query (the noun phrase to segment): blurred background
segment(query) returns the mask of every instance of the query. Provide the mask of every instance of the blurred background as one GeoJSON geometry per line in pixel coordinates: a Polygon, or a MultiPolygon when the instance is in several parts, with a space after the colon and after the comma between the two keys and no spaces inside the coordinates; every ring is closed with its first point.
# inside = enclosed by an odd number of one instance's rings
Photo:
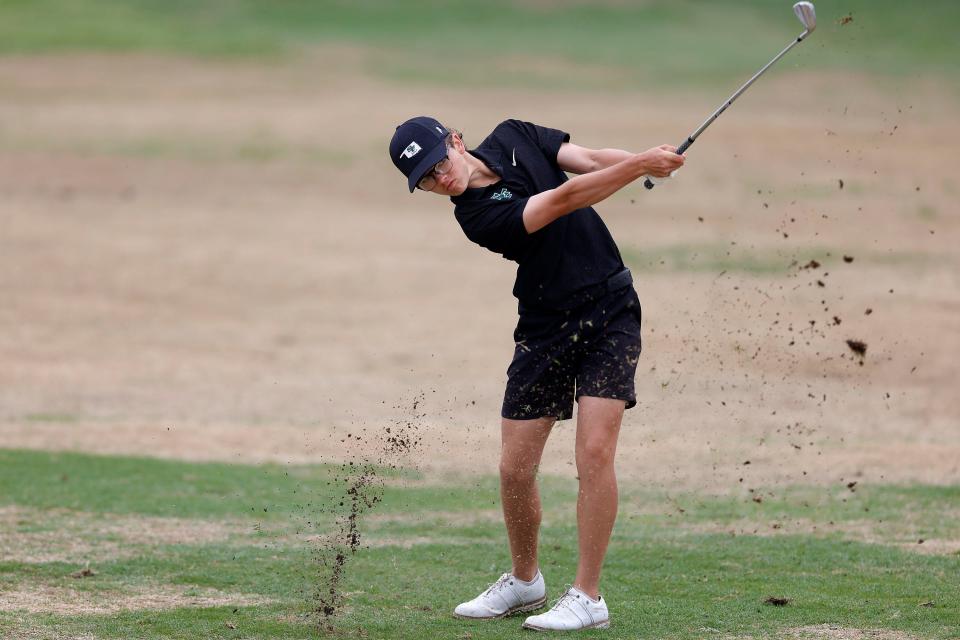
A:
{"type": "MultiPolygon", "coordinates": [[[[467,241],[444,199],[408,192],[386,154],[394,125],[425,113],[462,130],[473,147],[501,120],[515,117],[566,130],[579,145],[642,150],[661,143],[678,144],[741,84],[802,30],[788,3],[767,0],[435,2],[182,0],[5,0],[0,12],[0,446],[234,461],[338,461],[349,457],[343,434],[375,429],[416,407],[425,441],[421,469],[494,472],[498,453],[499,408],[516,315],[511,264],[467,241]]],[[[941,483],[955,481],[960,459],[960,405],[955,397],[960,301],[956,167],[960,108],[960,3],[820,0],[817,31],[779,63],[698,140],[680,176],[648,193],[638,183],[598,206],[633,271],[645,312],[645,350],[636,379],[641,404],[624,419],[620,475],[655,486],[727,491],[748,471],[758,482],[833,482],[848,477],[941,483]],[[848,346],[850,340],[867,344],[863,357],[848,346]]],[[[572,427],[565,422],[549,445],[545,470],[573,476],[572,427]]]]}

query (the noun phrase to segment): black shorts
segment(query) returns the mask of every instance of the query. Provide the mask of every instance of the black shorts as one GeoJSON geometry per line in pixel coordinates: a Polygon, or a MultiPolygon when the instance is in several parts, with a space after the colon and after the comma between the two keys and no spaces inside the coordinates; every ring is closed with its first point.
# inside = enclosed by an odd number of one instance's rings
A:
{"type": "Polygon", "coordinates": [[[641,312],[639,299],[633,287],[627,286],[573,309],[562,311],[523,310],[513,337],[516,343],[514,357],[508,369],[508,377],[501,417],[521,420],[552,416],[560,420],[573,418],[573,400],[585,396],[625,400],[627,409],[636,405],[634,379],[641,348],[640,324],[641,312]]]}

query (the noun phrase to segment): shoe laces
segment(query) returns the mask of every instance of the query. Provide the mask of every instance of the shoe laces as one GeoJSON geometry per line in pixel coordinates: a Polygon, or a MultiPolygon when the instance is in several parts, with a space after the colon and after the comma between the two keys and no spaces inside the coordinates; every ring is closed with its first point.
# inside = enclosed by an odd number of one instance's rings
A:
{"type": "Polygon", "coordinates": [[[572,602],[575,596],[571,592],[572,588],[573,588],[571,584],[566,584],[562,595],[554,601],[551,607],[551,610],[558,610],[562,608],[569,608],[568,600],[572,602]]]}
{"type": "Polygon", "coordinates": [[[512,577],[510,573],[504,573],[498,580],[490,585],[484,593],[484,595],[487,595],[503,586],[512,577]]]}

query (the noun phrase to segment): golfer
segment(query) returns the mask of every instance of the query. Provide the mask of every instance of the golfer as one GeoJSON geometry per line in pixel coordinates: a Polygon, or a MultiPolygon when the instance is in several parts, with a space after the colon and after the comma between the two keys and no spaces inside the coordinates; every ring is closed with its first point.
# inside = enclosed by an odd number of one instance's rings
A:
{"type": "Polygon", "coordinates": [[[662,145],[637,154],[615,149],[594,150],[571,143],[568,133],[517,120],[502,121],[475,149],[467,150],[461,134],[430,117],[415,117],[398,126],[390,143],[390,158],[407,179],[408,188],[451,197],[455,217],[469,240],[518,264],[513,293],[519,302],[514,355],[508,369],[502,412],[500,477],[502,502],[513,567],[475,598],[456,606],[454,614],[461,618],[488,619],[541,609],[548,598],[538,562],[538,537],[542,513],[536,477],[544,446],[555,422],[573,417],[574,399],[578,402],[575,454],[579,480],[577,511],[579,552],[577,572],[571,584],[547,612],[528,617],[522,627],[538,630],[570,630],[609,627],[609,610],[599,591],[600,573],[617,512],[618,493],[614,464],[617,441],[624,410],[635,405],[634,377],[641,349],[639,300],[614,240],[593,206],[642,176],[665,177],[685,163],[672,146],[662,145]]]}

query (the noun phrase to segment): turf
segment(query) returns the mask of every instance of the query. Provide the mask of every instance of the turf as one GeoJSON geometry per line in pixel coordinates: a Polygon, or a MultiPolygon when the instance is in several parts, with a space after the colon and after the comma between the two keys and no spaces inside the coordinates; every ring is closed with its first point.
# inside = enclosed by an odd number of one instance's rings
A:
{"type": "MultiPolygon", "coordinates": [[[[658,0],[640,3],[606,2],[525,3],[412,0],[404,3],[291,0],[205,0],[197,2],[182,0],[11,0],[0,4],[0,53],[25,53],[78,51],[149,51],[220,57],[281,57],[299,54],[319,45],[357,45],[368,49],[367,72],[403,81],[566,87],[636,86],[652,79],[683,84],[726,83],[750,74],[800,31],[787,3],[751,0],[717,4],[706,0],[658,0]],[[563,66],[551,72],[536,61],[556,60],[563,66]]],[[[960,68],[960,50],[953,32],[960,21],[960,5],[950,0],[914,4],[884,0],[819,1],[817,36],[795,53],[789,64],[805,67],[868,72],[897,77],[943,73],[955,78],[960,68]]]]}
{"type": "MultiPolygon", "coordinates": [[[[0,131],[0,145],[7,152],[43,152],[66,153],[79,156],[97,156],[106,155],[155,159],[180,159],[198,163],[215,164],[227,161],[239,161],[251,163],[264,163],[283,160],[324,167],[348,167],[357,162],[359,154],[341,149],[307,142],[290,143],[265,132],[258,132],[235,139],[212,136],[196,137],[184,137],[181,132],[109,139],[101,136],[69,138],[55,137],[44,134],[26,135],[9,131],[0,131]]],[[[75,416],[37,414],[28,418],[37,422],[76,419],[75,416]]]]}
{"type": "MultiPolygon", "coordinates": [[[[328,529],[354,473],[338,465],[234,465],[6,450],[0,452],[0,510],[17,505],[20,517],[1,521],[6,561],[0,562],[0,591],[35,586],[69,588],[106,597],[164,586],[188,597],[213,590],[259,597],[263,605],[188,607],[77,615],[0,611],[0,635],[120,638],[311,638],[332,633],[336,637],[381,638],[515,638],[521,620],[514,618],[480,625],[450,617],[450,608],[490,581],[507,563],[495,478],[430,480],[411,472],[382,469],[384,500],[360,519],[361,548],[349,558],[340,588],[346,606],[320,630],[312,606],[331,548],[306,535],[305,521],[328,529]],[[106,524],[121,517],[166,516],[224,523],[234,532],[218,543],[139,545],[126,554],[92,563],[94,577],[72,578],[81,562],[26,562],[16,559],[17,542],[25,533],[55,531],[80,510],[106,524]]],[[[604,592],[612,607],[613,629],[586,637],[633,638],[771,637],[788,629],[828,623],[852,628],[900,630],[918,638],[952,638],[960,622],[960,554],[915,554],[918,538],[953,540],[960,525],[960,487],[859,485],[803,486],[761,491],[746,487],[727,495],[666,494],[637,487],[624,487],[621,510],[605,572],[604,592]],[[770,595],[789,599],[783,608],[762,604],[770,595]]],[[[576,531],[573,518],[574,480],[545,476],[542,567],[553,595],[575,570],[576,531]]]]}
{"type": "MultiPolygon", "coordinates": [[[[802,268],[812,260],[819,262],[825,269],[842,265],[842,250],[814,246],[788,250],[769,249],[737,245],[734,241],[726,244],[713,243],[703,244],[680,244],[642,247],[626,245],[621,250],[622,256],[629,267],[635,271],[657,273],[675,272],[735,273],[758,276],[775,277],[801,273],[802,268]]],[[[906,266],[920,268],[935,259],[927,255],[916,253],[874,253],[859,254],[857,258],[861,264],[906,266]]]]}

